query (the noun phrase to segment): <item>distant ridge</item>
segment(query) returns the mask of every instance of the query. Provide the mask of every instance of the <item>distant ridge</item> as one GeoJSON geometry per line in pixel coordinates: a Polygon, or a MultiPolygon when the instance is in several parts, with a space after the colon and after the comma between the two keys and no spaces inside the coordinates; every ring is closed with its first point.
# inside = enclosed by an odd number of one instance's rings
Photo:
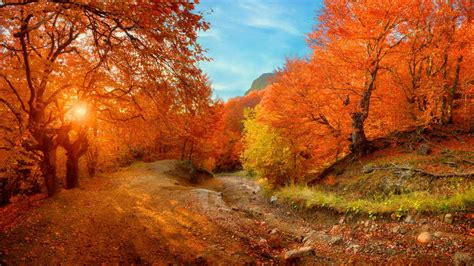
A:
{"type": "Polygon", "coordinates": [[[246,95],[253,91],[257,90],[261,90],[263,89],[272,83],[272,80],[275,75],[274,73],[263,73],[265,74],[261,74],[258,78],[253,81],[251,87],[245,92],[245,96],[246,95]]]}

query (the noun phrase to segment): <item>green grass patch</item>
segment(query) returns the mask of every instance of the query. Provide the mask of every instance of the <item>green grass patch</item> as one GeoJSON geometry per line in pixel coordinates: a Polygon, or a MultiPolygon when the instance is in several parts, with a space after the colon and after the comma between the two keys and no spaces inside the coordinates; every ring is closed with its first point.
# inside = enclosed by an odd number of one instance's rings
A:
{"type": "Polygon", "coordinates": [[[462,211],[474,208],[474,187],[449,195],[434,194],[426,191],[416,191],[398,195],[391,195],[379,201],[366,199],[350,199],[345,196],[338,195],[333,192],[329,192],[317,187],[310,187],[303,185],[291,185],[276,191],[276,195],[289,201],[301,204],[308,208],[318,207],[332,209],[341,212],[347,212],[373,214],[384,214],[406,212],[437,213],[441,213],[455,211],[462,211]]]}

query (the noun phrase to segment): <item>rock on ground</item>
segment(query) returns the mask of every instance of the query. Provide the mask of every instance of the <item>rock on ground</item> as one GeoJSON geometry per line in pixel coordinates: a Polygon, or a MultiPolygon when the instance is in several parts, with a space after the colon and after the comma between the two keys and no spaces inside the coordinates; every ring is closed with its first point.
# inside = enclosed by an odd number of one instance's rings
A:
{"type": "Polygon", "coordinates": [[[427,243],[431,242],[432,238],[430,233],[425,231],[425,232],[420,233],[417,238],[417,241],[420,243],[425,244],[429,244],[427,243]]]}
{"type": "Polygon", "coordinates": [[[299,258],[308,256],[315,255],[315,252],[313,247],[303,247],[301,248],[287,251],[284,256],[284,259],[287,260],[293,260],[299,258]]]}

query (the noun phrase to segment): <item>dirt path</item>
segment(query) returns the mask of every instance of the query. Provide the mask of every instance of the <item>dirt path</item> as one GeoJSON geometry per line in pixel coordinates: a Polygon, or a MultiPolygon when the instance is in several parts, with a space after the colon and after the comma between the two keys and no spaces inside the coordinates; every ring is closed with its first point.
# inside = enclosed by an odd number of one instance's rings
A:
{"type": "Polygon", "coordinates": [[[106,262],[145,264],[167,264],[171,263],[188,264],[244,264],[264,262],[276,262],[283,263],[282,256],[287,250],[300,248],[304,245],[314,247],[317,255],[305,257],[301,262],[305,264],[329,264],[340,262],[374,261],[407,262],[450,262],[455,251],[470,250],[474,247],[472,237],[465,234],[466,228],[435,225],[437,230],[447,232],[430,246],[417,246],[414,236],[422,224],[405,224],[401,226],[406,232],[402,235],[389,229],[398,225],[386,222],[365,224],[354,221],[338,225],[340,217],[324,212],[303,213],[293,210],[288,206],[270,204],[253,181],[233,176],[225,176],[212,179],[198,186],[193,186],[176,177],[174,170],[176,161],[162,161],[154,163],[135,165],[110,175],[84,181],[80,189],[60,192],[57,196],[42,201],[8,223],[3,223],[3,230],[0,234],[0,264],[94,264],[106,262]],[[366,244],[368,236],[371,244],[366,244]],[[414,250],[407,249],[407,245],[414,250]]]}

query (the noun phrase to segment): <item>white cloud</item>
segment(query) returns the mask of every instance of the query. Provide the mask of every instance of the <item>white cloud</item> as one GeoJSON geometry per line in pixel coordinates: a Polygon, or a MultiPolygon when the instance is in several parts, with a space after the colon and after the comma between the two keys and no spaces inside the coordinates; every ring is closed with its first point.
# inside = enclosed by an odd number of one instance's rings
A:
{"type": "Polygon", "coordinates": [[[276,63],[275,60],[269,60],[262,63],[251,63],[244,61],[245,62],[225,61],[214,61],[209,63],[205,66],[206,72],[211,73],[211,76],[216,78],[216,80],[211,78],[212,87],[218,95],[222,95],[239,90],[243,92],[247,90],[250,86],[252,81],[262,73],[273,71],[273,68],[276,63]],[[226,79],[226,83],[222,81],[226,79]]]}
{"type": "Polygon", "coordinates": [[[273,29],[280,30],[289,34],[294,35],[303,35],[289,18],[292,18],[291,10],[281,8],[281,6],[273,4],[267,2],[251,1],[243,1],[237,3],[240,3],[240,7],[245,10],[244,14],[247,14],[247,16],[241,20],[243,24],[254,27],[258,28],[267,29],[273,29]]]}

